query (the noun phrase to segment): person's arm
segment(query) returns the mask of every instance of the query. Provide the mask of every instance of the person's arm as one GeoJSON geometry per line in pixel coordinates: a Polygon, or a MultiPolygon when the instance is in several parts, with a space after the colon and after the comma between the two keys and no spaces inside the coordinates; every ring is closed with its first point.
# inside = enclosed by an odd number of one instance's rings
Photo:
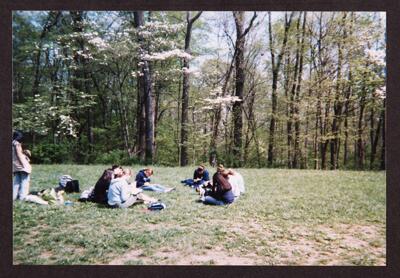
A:
{"type": "Polygon", "coordinates": [[[130,196],[132,192],[132,189],[125,179],[120,182],[121,184],[121,198],[122,202],[125,202],[130,196]]]}
{"type": "Polygon", "coordinates": [[[21,143],[19,143],[15,145],[16,147],[16,154],[18,159],[25,169],[29,169],[27,171],[31,172],[30,171],[30,166],[31,168],[29,161],[23,152],[22,148],[21,143]]]}
{"type": "Polygon", "coordinates": [[[210,180],[208,171],[206,170],[205,169],[203,176],[203,180],[205,181],[209,181],[210,180]]]}
{"type": "Polygon", "coordinates": [[[22,147],[20,143],[16,143],[15,146],[16,150],[16,154],[18,159],[23,166],[24,164],[24,155],[22,151],[22,147]]]}
{"type": "Polygon", "coordinates": [[[225,192],[226,191],[228,191],[232,189],[232,188],[228,180],[223,177],[222,175],[218,175],[217,178],[218,183],[220,184],[221,190],[225,192]]]}
{"type": "Polygon", "coordinates": [[[143,178],[144,178],[142,172],[139,172],[137,175],[135,181],[136,179],[136,187],[141,187],[143,186],[145,182],[143,178]]]}

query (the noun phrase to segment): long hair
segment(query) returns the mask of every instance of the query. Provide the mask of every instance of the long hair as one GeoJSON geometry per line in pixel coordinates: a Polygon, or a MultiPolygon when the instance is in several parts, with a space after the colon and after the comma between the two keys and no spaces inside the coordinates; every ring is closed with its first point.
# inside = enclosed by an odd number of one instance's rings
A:
{"type": "Polygon", "coordinates": [[[102,179],[109,182],[112,180],[113,176],[113,170],[109,169],[106,169],[103,173],[101,179],[102,179]]]}
{"type": "Polygon", "coordinates": [[[21,131],[17,130],[13,132],[13,141],[15,140],[19,142],[20,143],[22,143],[23,135],[21,131]]]}

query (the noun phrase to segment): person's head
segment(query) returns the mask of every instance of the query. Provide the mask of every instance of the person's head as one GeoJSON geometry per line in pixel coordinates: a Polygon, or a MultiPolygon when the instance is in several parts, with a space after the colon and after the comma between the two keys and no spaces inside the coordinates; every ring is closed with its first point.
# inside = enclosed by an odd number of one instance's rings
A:
{"type": "Polygon", "coordinates": [[[202,164],[200,164],[197,169],[197,170],[200,174],[204,172],[205,170],[205,166],[202,164]]]}
{"type": "Polygon", "coordinates": [[[223,165],[221,164],[220,163],[217,167],[217,172],[222,173],[225,169],[223,165]]]}
{"type": "Polygon", "coordinates": [[[225,169],[226,170],[224,170],[220,172],[224,178],[228,178],[229,174],[230,176],[230,171],[225,169]]]}
{"type": "Polygon", "coordinates": [[[122,177],[124,174],[122,167],[119,166],[113,170],[114,176],[116,178],[122,177]]]}
{"type": "Polygon", "coordinates": [[[13,141],[15,140],[19,142],[20,143],[22,143],[23,137],[23,135],[21,131],[17,130],[13,132],[13,141]]]}
{"type": "Polygon", "coordinates": [[[102,178],[107,181],[110,182],[112,179],[114,175],[114,171],[111,169],[106,169],[103,173],[102,178]]]}
{"type": "Polygon", "coordinates": [[[129,182],[132,177],[132,173],[131,169],[127,168],[123,169],[123,177],[129,182]]]}
{"type": "Polygon", "coordinates": [[[126,167],[123,171],[125,177],[126,176],[131,177],[132,176],[132,172],[131,169],[127,168],[126,167]]]}
{"type": "Polygon", "coordinates": [[[143,170],[146,176],[147,177],[151,177],[149,176],[153,175],[153,169],[149,168],[146,168],[143,170]]]}
{"type": "Polygon", "coordinates": [[[113,170],[120,167],[121,166],[115,164],[113,165],[112,165],[111,169],[113,170]]]}

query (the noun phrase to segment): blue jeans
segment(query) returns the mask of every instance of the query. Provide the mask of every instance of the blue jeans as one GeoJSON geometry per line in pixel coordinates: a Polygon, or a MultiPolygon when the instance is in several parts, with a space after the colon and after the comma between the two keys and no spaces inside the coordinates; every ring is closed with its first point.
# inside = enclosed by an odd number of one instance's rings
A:
{"type": "Polygon", "coordinates": [[[215,199],[214,197],[207,195],[209,196],[205,196],[205,198],[203,202],[204,204],[217,205],[225,205],[225,202],[224,202],[220,200],[215,199]]]}
{"type": "Polygon", "coordinates": [[[27,195],[29,194],[30,174],[27,173],[22,171],[20,171],[14,173],[13,190],[13,200],[20,199],[20,200],[24,200],[27,195]]]}
{"type": "Polygon", "coordinates": [[[205,183],[205,181],[203,180],[197,181],[199,182],[194,182],[194,180],[192,179],[188,179],[184,180],[181,182],[188,186],[191,186],[198,187],[205,183]]]}
{"type": "Polygon", "coordinates": [[[143,190],[149,191],[162,192],[166,192],[167,190],[167,188],[161,185],[157,184],[152,184],[154,185],[144,185],[141,187],[139,187],[143,190]]]}

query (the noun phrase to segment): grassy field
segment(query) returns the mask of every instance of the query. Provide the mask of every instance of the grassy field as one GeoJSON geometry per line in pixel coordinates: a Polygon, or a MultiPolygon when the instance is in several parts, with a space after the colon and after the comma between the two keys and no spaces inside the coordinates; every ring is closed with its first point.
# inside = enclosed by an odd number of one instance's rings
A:
{"type": "MultiPolygon", "coordinates": [[[[197,202],[198,196],[193,190],[180,184],[179,180],[192,176],[193,168],[177,168],[155,167],[155,175],[151,181],[171,186],[176,186],[176,190],[166,194],[148,192],[159,198],[168,206],[164,211],[150,212],[143,203],[125,210],[110,209],[91,203],[77,203],[78,193],[65,196],[74,202],[73,206],[47,207],[31,203],[15,202],[13,210],[13,250],[14,264],[112,264],[139,265],[143,264],[250,265],[386,265],[386,184],[384,172],[324,171],[270,169],[239,169],[246,182],[246,193],[235,203],[227,207],[206,206],[197,202]]],[[[80,181],[81,190],[92,186],[107,166],[51,165],[34,165],[31,190],[38,190],[56,186],[58,175],[69,174],[80,181]]],[[[137,171],[139,167],[134,165],[133,170],[137,171]]]]}

